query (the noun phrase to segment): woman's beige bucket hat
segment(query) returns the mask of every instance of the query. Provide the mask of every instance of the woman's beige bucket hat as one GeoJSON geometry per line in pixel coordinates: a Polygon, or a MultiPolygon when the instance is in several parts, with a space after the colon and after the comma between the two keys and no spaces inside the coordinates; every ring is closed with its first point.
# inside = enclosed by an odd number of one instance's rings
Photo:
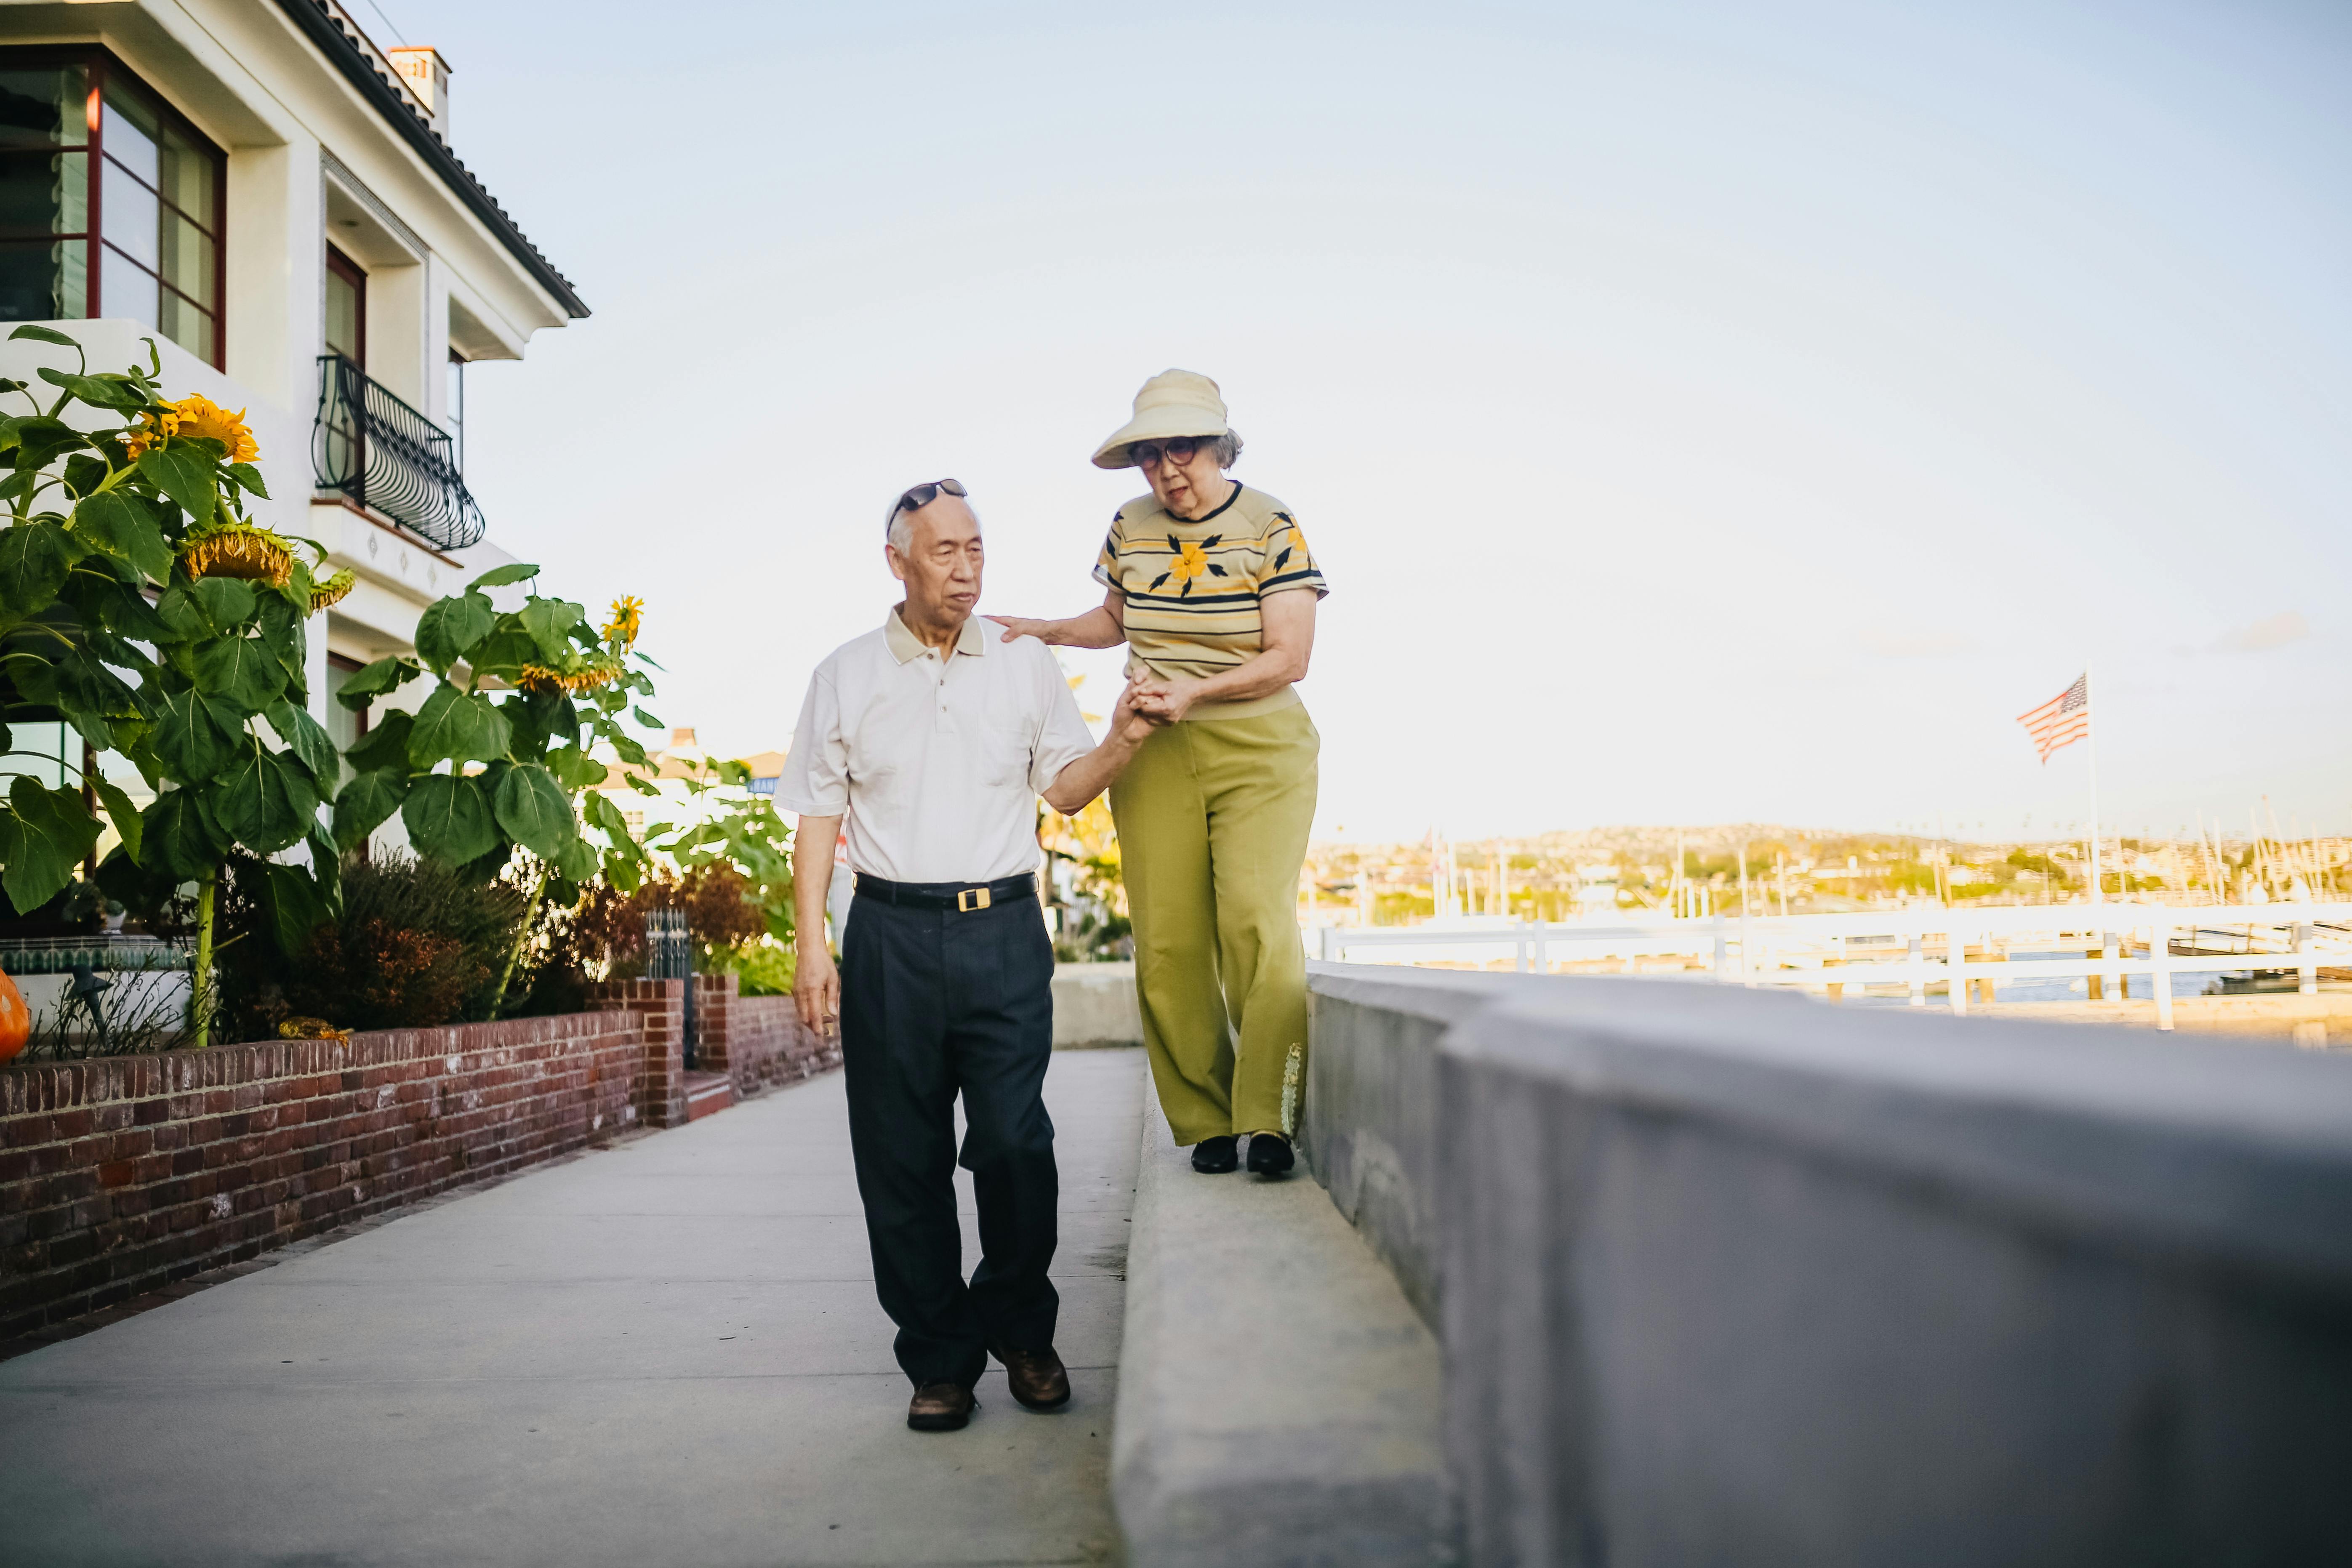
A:
{"type": "Polygon", "coordinates": [[[1216,383],[1204,375],[1172,368],[1148,380],[1134,398],[1132,418],[1101,444],[1091,460],[1098,468],[1116,469],[1133,467],[1126,450],[1132,442],[1188,437],[1203,437],[1227,434],[1227,411],[1216,383]]]}

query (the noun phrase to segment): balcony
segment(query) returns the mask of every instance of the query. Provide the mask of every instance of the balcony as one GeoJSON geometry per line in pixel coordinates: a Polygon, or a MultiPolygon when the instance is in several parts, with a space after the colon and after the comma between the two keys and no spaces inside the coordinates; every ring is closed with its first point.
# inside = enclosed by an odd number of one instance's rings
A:
{"type": "Polygon", "coordinates": [[[391,519],[437,550],[461,550],[480,542],[487,523],[459,474],[449,434],[371,378],[354,363],[338,354],[320,356],[320,399],[312,447],[317,485],[391,519]]]}

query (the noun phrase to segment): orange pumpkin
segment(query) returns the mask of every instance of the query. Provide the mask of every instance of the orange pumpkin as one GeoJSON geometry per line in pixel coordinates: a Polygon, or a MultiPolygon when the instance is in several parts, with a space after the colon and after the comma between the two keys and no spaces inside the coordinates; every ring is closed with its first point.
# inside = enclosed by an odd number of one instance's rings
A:
{"type": "Polygon", "coordinates": [[[13,978],[0,971],[0,1064],[12,1059],[26,1048],[30,1034],[31,1016],[22,994],[13,978]]]}

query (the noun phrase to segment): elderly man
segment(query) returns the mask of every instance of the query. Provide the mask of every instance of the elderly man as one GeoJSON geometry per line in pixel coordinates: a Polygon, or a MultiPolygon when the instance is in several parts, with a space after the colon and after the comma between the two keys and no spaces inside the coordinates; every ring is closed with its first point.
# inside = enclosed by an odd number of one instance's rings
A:
{"type": "Polygon", "coordinates": [[[880,627],[837,648],[814,672],[777,799],[800,816],[795,846],[799,1013],[813,1030],[839,1015],[854,1155],[881,1305],[898,1325],[896,1356],[916,1388],[907,1422],[919,1431],[965,1426],[990,1353],[1004,1365],[1013,1397],[1034,1411],[1067,1403],[1068,1377],[1052,1345],[1059,1299],[1046,1274],[1056,1243],[1057,1173],[1041,1087],[1050,1056],[1052,949],[1037,901],[1036,797],[1075,814],[1109,785],[1153,728],[1123,694],[1105,742],[1094,743],[1053,656],[1034,637],[1003,643],[971,618],[982,579],[982,529],[960,483],[945,479],[901,493],[887,516],[886,560],[906,596],[880,627]],[[843,815],[856,882],[838,973],[825,945],[824,901],[843,815]],[[954,1184],[954,1101],[961,1092],[967,1127],[960,1161],[973,1175],[982,1261],[965,1284],[954,1184]]]}

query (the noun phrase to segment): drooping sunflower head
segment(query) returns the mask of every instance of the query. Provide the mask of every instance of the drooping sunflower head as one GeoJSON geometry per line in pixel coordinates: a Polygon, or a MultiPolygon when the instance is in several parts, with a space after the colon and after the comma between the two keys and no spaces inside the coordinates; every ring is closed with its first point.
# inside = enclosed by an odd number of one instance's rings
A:
{"type": "Polygon", "coordinates": [[[342,569],[313,585],[310,600],[310,608],[313,613],[328,608],[347,596],[355,584],[355,575],[350,569],[342,569]]]}
{"type": "Polygon", "coordinates": [[[623,647],[632,647],[640,631],[643,600],[635,595],[625,595],[613,602],[610,619],[602,629],[602,635],[609,641],[617,640],[623,647]]]}
{"type": "Polygon", "coordinates": [[[190,577],[235,577],[265,582],[282,587],[290,578],[294,558],[287,541],[271,531],[240,523],[193,531],[178,553],[190,577]]]}

